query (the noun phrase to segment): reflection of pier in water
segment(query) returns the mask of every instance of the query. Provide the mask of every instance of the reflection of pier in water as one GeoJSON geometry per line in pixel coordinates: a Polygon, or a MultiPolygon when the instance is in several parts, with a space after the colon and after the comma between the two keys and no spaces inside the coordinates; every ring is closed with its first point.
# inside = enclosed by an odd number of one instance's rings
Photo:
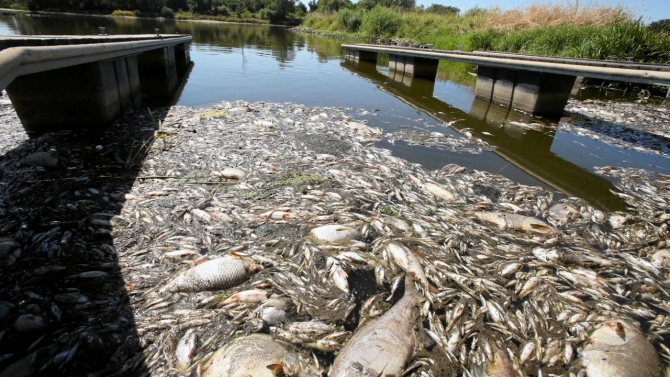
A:
{"type": "Polygon", "coordinates": [[[390,70],[388,76],[378,73],[375,63],[365,62],[354,63],[346,62],[341,65],[346,69],[377,85],[379,89],[397,98],[411,106],[426,112],[436,119],[446,123],[459,118],[468,120],[451,125],[455,130],[460,131],[464,129],[472,130],[483,140],[496,147],[494,153],[540,181],[568,195],[583,198],[595,206],[611,210],[621,210],[625,208],[624,202],[610,190],[616,190],[610,181],[556,155],[551,150],[555,129],[534,130],[526,126],[534,121],[528,115],[475,98],[468,114],[452,107],[433,96],[435,81],[407,77],[390,70]]]}

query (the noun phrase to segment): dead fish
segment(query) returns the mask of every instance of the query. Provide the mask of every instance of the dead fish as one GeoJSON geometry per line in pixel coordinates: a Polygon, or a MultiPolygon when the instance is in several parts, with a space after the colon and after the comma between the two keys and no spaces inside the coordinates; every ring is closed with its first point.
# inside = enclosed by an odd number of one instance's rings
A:
{"type": "Polygon", "coordinates": [[[608,220],[610,224],[613,229],[617,229],[620,228],[628,222],[629,218],[628,216],[615,214],[611,216],[610,216],[608,220]]]}
{"type": "Polygon", "coordinates": [[[367,135],[381,135],[382,131],[376,128],[371,127],[366,125],[362,123],[351,121],[344,121],[339,124],[345,127],[350,129],[356,132],[367,135]]]}
{"type": "Polygon", "coordinates": [[[225,305],[233,303],[257,303],[267,300],[268,292],[264,290],[245,290],[232,295],[224,300],[220,305],[225,305]]]}
{"type": "Polygon", "coordinates": [[[424,269],[419,260],[413,252],[403,244],[392,240],[384,249],[384,252],[389,254],[390,257],[392,257],[396,264],[409,274],[411,274],[420,284],[426,295],[429,291],[429,285],[424,269]]]}
{"type": "Polygon", "coordinates": [[[47,325],[46,321],[41,317],[36,315],[30,314],[23,314],[16,319],[14,326],[17,331],[22,332],[29,332],[44,329],[47,325]]]}
{"type": "Polygon", "coordinates": [[[457,197],[450,191],[436,184],[429,182],[422,184],[426,190],[437,197],[444,200],[448,202],[453,202],[457,197]]]}
{"type": "Polygon", "coordinates": [[[253,262],[235,255],[210,260],[186,270],[165,285],[159,292],[193,292],[207,290],[213,290],[229,288],[237,285],[245,281],[252,275],[261,270],[261,266],[253,262]]]}
{"type": "Polygon", "coordinates": [[[652,261],[652,262],[655,266],[660,267],[670,268],[670,249],[664,249],[656,251],[651,257],[652,261]]]}
{"type": "Polygon", "coordinates": [[[416,314],[414,309],[422,301],[423,297],[414,286],[414,278],[408,274],[405,283],[405,293],[402,299],[378,319],[355,332],[352,338],[341,350],[332,367],[330,377],[361,376],[369,377],[388,376],[400,376],[415,350],[416,344],[416,335],[414,329],[416,314]]]}
{"type": "Polygon", "coordinates": [[[485,352],[486,357],[478,363],[473,363],[471,370],[471,375],[474,377],[512,377],[516,376],[512,363],[504,350],[494,342],[486,339],[480,339],[478,343],[488,342],[486,346],[490,348],[490,355],[485,352]]]}
{"type": "Polygon", "coordinates": [[[553,230],[549,225],[542,221],[533,217],[525,216],[517,214],[513,214],[498,212],[474,212],[475,216],[480,220],[496,224],[501,229],[508,229],[520,231],[524,231],[541,234],[548,234],[553,232],[553,230]]]}
{"type": "Polygon", "coordinates": [[[212,173],[215,175],[221,178],[230,179],[243,180],[247,177],[247,172],[241,169],[237,168],[232,168],[226,167],[228,168],[221,169],[212,173]]]}
{"type": "Polygon", "coordinates": [[[340,225],[332,224],[334,225],[327,225],[315,228],[310,231],[310,236],[315,243],[320,244],[341,244],[339,245],[347,244],[357,236],[357,231],[353,229],[340,225]]]}
{"type": "Polygon", "coordinates": [[[581,364],[586,370],[587,376],[609,376],[626,377],[639,376],[658,377],[661,373],[661,368],[657,354],[655,350],[638,327],[630,322],[618,319],[605,322],[602,327],[594,331],[580,354],[581,364]]]}
{"type": "Polygon", "coordinates": [[[263,322],[268,325],[273,326],[285,320],[287,312],[289,309],[289,304],[286,299],[278,298],[275,298],[268,300],[264,303],[256,310],[260,312],[260,316],[263,322]]]}
{"type": "Polygon", "coordinates": [[[49,152],[39,152],[29,155],[23,159],[23,163],[30,165],[48,167],[57,167],[59,162],[58,158],[54,156],[49,152]]]}
{"type": "Polygon", "coordinates": [[[197,335],[193,329],[188,329],[178,343],[175,350],[175,365],[176,369],[183,373],[185,373],[191,365],[191,364],[196,353],[196,349],[197,335]]]}
{"type": "Polygon", "coordinates": [[[288,376],[306,377],[321,376],[320,371],[306,360],[301,360],[298,355],[288,350],[283,346],[273,341],[271,336],[264,334],[253,334],[245,337],[238,338],[227,344],[213,354],[204,372],[202,377],[246,377],[250,376],[259,377],[288,376]]]}
{"type": "Polygon", "coordinates": [[[335,258],[329,257],[327,259],[327,268],[328,274],[331,279],[337,287],[346,293],[349,293],[348,275],[341,266],[339,262],[335,258]]]}
{"type": "Polygon", "coordinates": [[[548,212],[551,217],[559,221],[564,222],[580,217],[580,213],[578,209],[568,204],[564,203],[557,203],[549,208],[548,212]]]}

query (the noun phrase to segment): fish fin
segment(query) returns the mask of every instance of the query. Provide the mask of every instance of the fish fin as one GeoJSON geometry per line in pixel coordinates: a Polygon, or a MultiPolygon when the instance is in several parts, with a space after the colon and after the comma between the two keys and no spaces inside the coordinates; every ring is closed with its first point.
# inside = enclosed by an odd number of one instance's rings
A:
{"type": "Polygon", "coordinates": [[[536,229],[547,232],[551,231],[551,229],[549,226],[538,224],[530,224],[531,228],[536,229]]]}
{"type": "Polygon", "coordinates": [[[244,257],[240,255],[235,252],[230,252],[229,255],[237,259],[245,259],[244,257]]]}
{"type": "Polygon", "coordinates": [[[283,377],[287,375],[284,373],[283,366],[280,364],[271,364],[266,367],[271,371],[271,372],[274,376],[279,377],[283,377]]]}

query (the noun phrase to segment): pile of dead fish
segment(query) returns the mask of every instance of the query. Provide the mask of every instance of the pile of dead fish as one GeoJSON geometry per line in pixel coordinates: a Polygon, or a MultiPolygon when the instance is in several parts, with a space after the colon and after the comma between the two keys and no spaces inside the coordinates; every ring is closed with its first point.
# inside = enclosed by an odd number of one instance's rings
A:
{"type": "Polygon", "coordinates": [[[670,154],[670,130],[668,126],[670,122],[670,110],[664,107],[643,105],[631,103],[590,100],[580,101],[570,100],[564,109],[569,116],[562,119],[560,126],[562,131],[583,135],[592,139],[601,140],[605,143],[626,149],[630,149],[646,153],[657,154],[666,156],[670,154]]]}
{"type": "Polygon", "coordinates": [[[520,185],[498,175],[452,165],[430,172],[373,145],[382,132],[350,118],[350,110],[285,104],[233,102],[204,109],[173,107],[169,111],[129,115],[104,132],[72,131],[25,139],[13,113],[0,114],[3,134],[0,190],[0,376],[61,375],[253,376],[554,376],[665,376],[670,354],[670,251],[667,183],[628,179],[618,187],[629,197],[631,212],[605,213],[574,197],[558,201],[545,189],[520,185]]]}

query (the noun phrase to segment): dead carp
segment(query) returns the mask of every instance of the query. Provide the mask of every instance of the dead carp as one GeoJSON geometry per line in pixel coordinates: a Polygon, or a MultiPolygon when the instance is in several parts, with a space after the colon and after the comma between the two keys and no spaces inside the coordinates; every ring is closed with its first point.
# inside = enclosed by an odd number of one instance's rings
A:
{"type": "Polygon", "coordinates": [[[226,289],[240,284],[248,279],[252,275],[261,270],[261,266],[253,262],[237,256],[227,256],[210,260],[195,266],[183,272],[160,289],[160,292],[192,292],[208,290],[226,289]]]}
{"type": "Polygon", "coordinates": [[[594,331],[581,353],[580,357],[582,366],[586,369],[587,376],[606,376],[629,377],[635,376],[656,377],[661,376],[661,369],[656,351],[638,327],[630,322],[622,320],[609,320],[603,326],[594,331]]]}
{"type": "Polygon", "coordinates": [[[271,336],[264,334],[253,334],[248,336],[237,338],[215,352],[206,367],[203,377],[266,377],[281,376],[302,377],[321,376],[320,371],[306,360],[301,359],[298,355],[288,350],[280,344],[272,340],[271,336]]]}
{"type": "Polygon", "coordinates": [[[542,221],[533,217],[499,212],[475,212],[474,214],[479,220],[489,222],[497,225],[501,229],[509,229],[519,231],[523,231],[541,234],[545,234],[552,233],[554,230],[549,225],[542,221]]]}
{"type": "Polygon", "coordinates": [[[416,290],[414,280],[408,275],[405,280],[405,294],[400,300],[377,320],[365,326],[356,332],[348,343],[344,346],[335,360],[330,377],[343,377],[356,376],[367,377],[390,376],[401,376],[405,366],[415,352],[416,343],[415,322],[417,315],[414,309],[424,297],[416,290]]]}
{"type": "Polygon", "coordinates": [[[333,244],[344,245],[350,243],[357,235],[357,231],[353,229],[337,224],[332,224],[315,228],[310,231],[310,236],[315,243],[320,244],[333,244]]]}

